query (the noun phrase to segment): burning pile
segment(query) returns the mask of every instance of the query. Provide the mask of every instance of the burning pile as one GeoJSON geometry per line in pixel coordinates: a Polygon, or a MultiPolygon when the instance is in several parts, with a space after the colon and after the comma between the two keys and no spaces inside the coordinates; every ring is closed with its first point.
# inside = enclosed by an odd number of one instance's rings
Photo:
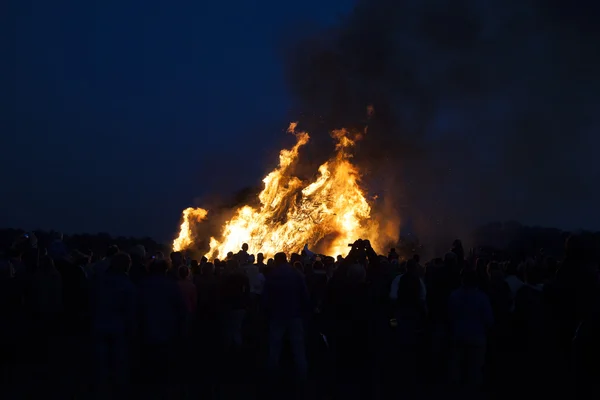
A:
{"type": "MultiPolygon", "coordinates": [[[[221,239],[210,237],[210,249],[206,256],[210,259],[217,257],[223,258],[229,251],[238,252],[243,243],[248,243],[250,253],[261,253],[270,258],[277,252],[298,252],[307,244],[329,254],[346,254],[349,244],[358,238],[370,239],[373,244],[377,238],[378,224],[371,219],[371,207],[359,186],[359,175],[357,169],[350,161],[351,151],[355,144],[345,129],[333,131],[331,135],[337,142],[334,156],[319,167],[316,179],[311,182],[305,182],[293,175],[294,164],[299,159],[299,149],[309,141],[308,133],[295,131],[296,123],[292,123],[287,131],[295,134],[297,142],[291,149],[280,151],[279,166],[263,179],[264,188],[259,195],[260,207],[256,208],[246,205],[238,209],[232,218],[223,225],[221,239]]],[[[189,208],[183,211],[183,220],[178,238],[173,243],[174,250],[179,251],[190,247],[194,242],[190,223],[194,221],[200,222],[206,218],[208,212],[201,208],[189,208]]]]}

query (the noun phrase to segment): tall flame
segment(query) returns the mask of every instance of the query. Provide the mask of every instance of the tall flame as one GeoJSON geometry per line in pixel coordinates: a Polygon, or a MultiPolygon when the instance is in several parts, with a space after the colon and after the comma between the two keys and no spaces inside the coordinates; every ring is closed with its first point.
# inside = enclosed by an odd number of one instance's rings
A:
{"type": "Polygon", "coordinates": [[[195,220],[199,222],[203,221],[206,217],[208,212],[204,209],[200,208],[193,208],[189,207],[183,211],[183,221],[180,227],[180,232],[178,236],[173,243],[173,247],[174,251],[180,251],[192,245],[193,241],[192,236],[192,232],[190,224],[190,220],[195,220]]]}
{"type": "MultiPolygon", "coordinates": [[[[326,253],[335,255],[347,252],[348,244],[359,238],[369,239],[373,242],[377,237],[378,225],[370,219],[371,207],[367,201],[359,185],[359,174],[356,168],[350,161],[351,155],[350,150],[356,145],[345,129],[333,131],[332,136],[337,142],[334,156],[319,167],[316,179],[312,182],[305,182],[292,175],[294,164],[299,159],[299,149],[310,140],[307,132],[295,132],[296,123],[291,123],[288,131],[296,135],[296,144],[290,149],[281,150],[279,158],[279,166],[263,179],[264,188],[258,196],[261,206],[257,208],[246,205],[238,209],[230,220],[223,226],[221,239],[211,237],[208,258],[223,257],[228,251],[237,252],[244,243],[248,243],[250,253],[262,253],[267,257],[271,257],[276,253],[282,251],[286,253],[298,252],[307,244],[311,247],[326,239],[320,246],[326,253]]],[[[202,209],[185,209],[180,233],[173,246],[177,250],[190,246],[193,242],[189,225],[189,218],[197,212],[204,218],[207,212],[202,209]]]]}

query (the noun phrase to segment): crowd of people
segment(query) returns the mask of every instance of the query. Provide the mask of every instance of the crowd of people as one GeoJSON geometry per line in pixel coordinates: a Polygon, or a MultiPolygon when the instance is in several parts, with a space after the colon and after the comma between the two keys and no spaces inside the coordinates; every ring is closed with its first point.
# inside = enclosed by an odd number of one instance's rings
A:
{"type": "Polygon", "coordinates": [[[14,383],[3,398],[31,398],[37,389],[47,395],[58,381],[63,398],[113,397],[204,398],[295,397],[346,399],[428,398],[458,394],[465,396],[550,395],[556,393],[584,399],[598,394],[600,311],[600,284],[597,254],[586,235],[573,235],[567,240],[565,257],[561,262],[540,252],[537,256],[502,259],[466,255],[458,239],[444,256],[422,264],[418,254],[400,255],[392,248],[387,255],[377,254],[368,241],[357,240],[346,255],[334,257],[312,253],[307,247],[295,254],[276,253],[273,258],[250,254],[247,243],[221,260],[191,259],[181,252],[148,254],[141,244],[125,251],[111,245],[101,260],[65,245],[59,233],[48,246],[39,246],[33,234],[24,234],[8,249],[0,261],[1,333],[2,374],[14,383]]]}

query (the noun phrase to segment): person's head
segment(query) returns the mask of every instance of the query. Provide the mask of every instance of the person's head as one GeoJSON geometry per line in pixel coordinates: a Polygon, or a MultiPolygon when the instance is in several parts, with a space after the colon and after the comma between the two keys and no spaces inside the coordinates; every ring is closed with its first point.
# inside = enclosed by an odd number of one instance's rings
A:
{"type": "Polygon", "coordinates": [[[523,264],[523,268],[524,276],[525,280],[528,284],[535,285],[543,283],[544,278],[545,276],[543,267],[540,262],[536,262],[535,260],[529,259],[523,264]]]}
{"type": "Polygon", "coordinates": [[[553,278],[555,275],[558,268],[558,264],[556,259],[552,257],[546,257],[545,260],[547,276],[553,278]]]}
{"type": "Polygon", "coordinates": [[[190,265],[190,269],[192,273],[198,273],[200,269],[200,266],[197,260],[191,260],[190,265]]]}
{"type": "Polygon", "coordinates": [[[106,257],[108,258],[112,257],[118,253],[119,253],[119,249],[117,245],[113,245],[109,246],[106,252],[106,257]]]}
{"type": "Polygon", "coordinates": [[[180,266],[178,270],[178,276],[180,280],[185,280],[189,277],[190,271],[186,266],[180,266]]]}
{"type": "Polygon", "coordinates": [[[486,259],[482,258],[478,258],[476,261],[476,264],[475,269],[478,274],[482,276],[485,275],[487,275],[487,266],[488,262],[486,259]]]}
{"type": "Polygon", "coordinates": [[[247,252],[249,248],[248,244],[247,243],[243,243],[242,247],[242,251],[247,252]]]}
{"type": "Polygon", "coordinates": [[[274,261],[275,265],[282,265],[287,263],[287,258],[285,253],[281,252],[275,254],[274,261]]]}
{"type": "Polygon", "coordinates": [[[300,255],[296,253],[292,253],[290,256],[290,263],[293,264],[297,262],[302,262],[302,257],[300,255]]]}
{"type": "Polygon", "coordinates": [[[271,267],[275,266],[275,260],[273,258],[269,258],[267,262],[267,267],[271,267]]]}
{"type": "Polygon", "coordinates": [[[110,271],[114,273],[124,274],[128,273],[131,265],[131,258],[128,253],[123,252],[119,252],[111,257],[110,271]]]}
{"type": "Polygon", "coordinates": [[[164,275],[168,269],[169,265],[167,261],[163,259],[155,259],[149,266],[148,270],[150,274],[155,275],[164,275]]]}
{"type": "Polygon", "coordinates": [[[254,255],[250,254],[247,259],[247,264],[250,265],[254,264],[255,260],[255,259],[254,255]]]}
{"type": "Polygon", "coordinates": [[[490,279],[493,280],[499,280],[503,279],[503,274],[502,270],[500,266],[497,262],[490,262],[487,266],[487,273],[490,279]]]}
{"type": "Polygon", "coordinates": [[[455,239],[452,246],[452,250],[457,251],[457,250],[462,251],[463,251],[463,248],[462,243],[460,239],[455,239]]]}
{"type": "Polygon", "coordinates": [[[461,271],[461,281],[463,286],[467,288],[477,288],[478,284],[478,277],[476,272],[471,269],[465,269],[461,271]]]}
{"type": "Polygon", "coordinates": [[[413,259],[418,265],[420,262],[420,258],[419,254],[415,254],[413,255],[413,259]]]}
{"type": "Polygon", "coordinates": [[[152,259],[157,260],[164,260],[165,258],[164,254],[161,252],[159,251],[154,254],[154,258],[152,259]]]}
{"type": "Polygon", "coordinates": [[[304,268],[302,263],[298,261],[295,261],[293,265],[294,269],[295,269],[300,272],[304,273],[304,268]]]}
{"type": "Polygon", "coordinates": [[[585,234],[574,234],[568,237],[565,244],[565,261],[569,260],[578,263],[585,264],[597,261],[594,247],[594,243],[592,235],[583,233],[585,234]]]}
{"type": "Polygon", "coordinates": [[[234,253],[230,251],[230,252],[227,253],[227,255],[226,259],[229,260],[233,258],[234,258],[234,253]]]}
{"type": "Polygon", "coordinates": [[[518,271],[519,263],[514,259],[509,260],[505,265],[505,272],[506,276],[514,276],[518,275],[518,271]]]}
{"type": "Polygon", "coordinates": [[[202,256],[200,261],[200,265],[203,265],[207,263],[208,261],[207,257],[203,256],[202,256]]]}
{"type": "Polygon", "coordinates": [[[409,274],[415,274],[415,276],[418,272],[418,265],[414,258],[412,259],[407,260],[406,265],[406,273],[409,274]]]}
{"type": "Polygon", "coordinates": [[[71,256],[70,257],[73,263],[76,265],[80,266],[89,264],[90,260],[90,256],[81,252],[77,250],[75,250],[71,252],[71,256]]]}
{"type": "Polygon", "coordinates": [[[239,264],[238,260],[235,257],[228,260],[227,259],[226,267],[229,272],[231,272],[235,271],[239,268],[239,264]]]}
{"type": "Polygon", "coordinates": [[[263,264],[264,262],[264,254],[262,253],[258,253],[257,256],[257,264],[263,264]]]}
{"type": "Polygon", "coordinates": [[[202,274],[206,276],[213,275],[215,270],[215,266],[211,263],[206,262],[202,267],[202,274]]]}
{"type": "Polygon", "coordinates": [[[54,262],[52,258],[49,256],[45,255],[40,257],[39,264],[39,270],[42,272],[49,273],[54,272],[56,271],[54,262]]]}
{"type": "Polygon", "coordinates": [[[22,251],[19,249],[15,247],[12,247],[8,249],[7,254],[9,259],[13,261],[20,261],[22,256],[22,251]]]}
{"type": "Polygon", "coordinates": [[[38,268],[39,262],[39,254],[37,249],[27,249],[27,250],[23,252],[21,259],[23,264],[24,265],[31,271],[35,270],[38,268]]]}
{"type": "Polygon", "coordinates": [[[401,273],[399,274],[403,274],[407,272],[407,261],[401,261],[398,265],[398,271],[401,273]]]}
{"type": "Polygon", "coordinates": [[[320,261],[315,261],[313,264],[313,270],[316,271],[324,270],[324,264],[320,261]]]}
{"type": "Polygon", "coordinates": [[[146,251],[144,246],[140,244],[133,247],[129,250],[129,253],[133,262],[140,262],[144,260],[146,257],[146,251]]]}
{"type": "Polygon", "coordinates": [[[336,258],[336,260],[339,264],[340,263],[344,261],[344,257],[342,255],[338,255],[336,258]]]}
{"type": "Polygon", "coordinates": [[[173,251],[175,252],[171,252],[170,257],[171,263],[173,267],[173,268],[177,268],[183,264],[183,255],[182,253],[178,251],[173,251]]]}

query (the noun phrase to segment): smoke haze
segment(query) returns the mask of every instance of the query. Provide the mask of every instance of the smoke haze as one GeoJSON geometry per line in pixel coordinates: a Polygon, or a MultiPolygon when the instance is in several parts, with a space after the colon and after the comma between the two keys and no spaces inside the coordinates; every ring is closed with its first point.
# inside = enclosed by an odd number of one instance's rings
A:
{"type": "Polygon", "coordinates": [[[529,224],[551,225],[563,228],[600,228],[600,213],[585,216],[600,200],[597,184],[600,172],[595,153],[599,143],[600,79],[599,29],[595,23],[600,16],[598,3],[530,0],[360,0],[351,14],[332,29],[312,32],[288,47],[285,56],[287,81],[296,101],[295,108],[302,114],[300,127],[309,131],[321,147],[328,139],[325,133],[333,128],[346,127],[360,129],[366,124],[366,106],[373,105],[375,113],[368,123],[368,132],[357,148],[356,161],[365,173],[364,179],[370,189],[393,198],[394,207],[402,217],[410,216],[417,231],[430,236],[465,233],[478,224],[493,220],[517,220],[529,224]]]}

